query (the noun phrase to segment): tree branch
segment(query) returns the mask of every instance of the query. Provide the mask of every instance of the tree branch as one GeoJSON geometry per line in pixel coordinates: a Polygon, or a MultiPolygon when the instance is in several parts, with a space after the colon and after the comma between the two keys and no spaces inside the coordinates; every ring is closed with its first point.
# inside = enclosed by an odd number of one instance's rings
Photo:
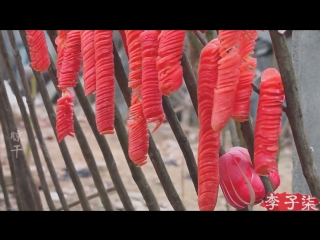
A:
{"type": "Polygon", "coordinates": [[[3,194],[5,202],[6,208],[7,210],[11,210],[12,206],[11,208],[10,198],[9,200],[9,195],[8,191],[6,187],[6,183],[3,171],[1,159],[0,160],[0,184],[3,194]]]}
{"type": "MultiPolygon", "coordinates": [[[[254,166],[254,137],[252,124],[250,118],[249,121],[243,122],[240,123],[241,127],[242,135],[246,143],[248,151],[249,152],[252,163],[254,166]]],[[[261,181],[262,180],[264,187],[266,191],[266,195],[265,196],[269,193],[273,192],[270,182],[268,178],[263,176],[260,176],[261,181]]],[[[199,39],[200,42],[203,43],[204,47],[207,43],[207,42],[201,35],[199,31],[197,31],[197,34],[196,34],[199,39]]]]}
{"type": "MultiPolygon", "coordinates": [[[[92,194],[87,196],[87,199],[90,200],[100,196],[99,192],[96,192],[92,194]]],[[[75,200],[77,201],[74,201],[68,204],[68,208],[70,208],[75,206],[81,203],[81,201],[79,200],[75,200]]],[[[113,186],[112,187],[105,189],[107,193],[111,192],[117,189],[113,186]]],[[[61,207],[56,209],[58,210],[56,211],[60,211],[65,210],[61,207]]]]}
{"type": "MultiPolygon", "coordinates": [[[[53,183],[60,200],[61,204],[64,208],[65,211],[68,211],[67,203],[64,197],[63,192],[61,187],[51,158],[47,147],[42,134],[35,109],[34,103],[32,99],[32,95],[27,78],[26,77],[22,62],[21,57],[15,38],[14,34],[12,30],[7,31],[12,49],[13,55],[15,59],[16,66],[17,66],[20,77],[28,104],[30,115],[34,130],[38,139],[39,145],[41,149],[51,177],[53,183]]],[[[50,192],[48,198],[49,196],[51,200],[50,192]]],[[[40,162],[40,167],[42,168],[40,162]]]]}
{"type": "Polygon", "coordinates": [[[285,93],[287,105],[287,109],[286,113],[291,127],[293,136],[300,161],[302,169],[303,174],[309,187],[311,194],[319,199],[320,199],[320,177],[317,170],[307,138],[303,119],[296,78],[289,49],[288,49],[285,36],[281,34],[276,30],[269,30],[270,34],[273,45],[274,50],[279,69],[281,75],[285,93]]]}
{"type": "MultiPolygon", "coordinates": [[[[17,181],[19,187],[16,191],[21,191],[21,201],[23,202],[24,208],[20,210],[38,210],[43,211],[42,204],[38,189],[35,183],[33,178],[29,167],[24,154],[20,138],[18,138],[16,142],[14,141],[12,142],[12,146],[18,146],[21,151],[17,153],[16,158],[14,161],[16,165],[16,170],[21,173],[16,173],[17,181]]],[[[9,60],[9,56],[6,50],[5,41],[1,30],[0,33],[0,43],[1,55],[12,84],[12,90],[16,98],[17,102],[23,118],[29,141],[32,142],[33,156],[35,160],[40,160],[39,155],[37,151],[35,140],[33,134],[31,125],[29,121],[28,115],[16,82],[15,81],[11,66],[9,60]]],[[[4,111],[4,118],[6,118],[9,129],[14,133],[18,133],[15,123],[11,105],[7,94],[3,79],[0,79],[0,96],[2,96],[1,104],[4,111]]]]}
{"type": "MultiPolygon", "coordinates": [[[[74,90],[77,96],[79,102],[84,112],[93,133],[101,150],[109,172],[112,180],[115,186],[117,192],[124,207],[128,211],[134,211],[134,208],[121,178],[116,164],[110,148],[104,136],[100,135],[97,129],[95,121],[95,116],[93,111],[88,100],[85,95],[84,90],[78,78],[77,80],[78,82],[74,90]]],[[[77,133],[77,128],[81,128],[78,122],[76,117],[74,117],[75,132],[81,149],[87,149],[87,151],[83,153],[88,166],[89,170],[92,174],[93,179],[101,198],[103,204],[106,208],[106,210],[112,210],[112,205],[110,200],[105,190],[103,182],[95,161],[93,156],[90,153],[90,148],[88,145],[86,148],[86,142],[82,140],[85,136],[81,137],[82,133],[79,130],[79,139],[77,133]]],[[[52,60],[51,64],[48,70],[49,75],[57,90],[59,90],[58,85],[58,80],[56,76],[56,68],[52,60]]],[[[54,42],[51,43],[55,46],[54,42]]]]}
{"type": "Polygon", "coordinates": [[[232,143],[232,146],[240,146],[240,143],[237,131],[236,125],[234,120],[230,118],[228,121],[228,125],[227,123],[229,129],[232,143]]]}
{"type": "MultiPolygon", "coordinates": [[[[67,168],[76,191],[81,202],[81,205],[84,211],[92,211],[91,207],[86,197],[84,189],[80,179],[78,175],[71,157],[67,146],[64,140],[58,144],[62,156],[67,168]]],[[[56,115],[47,90],[45,84],[43,77],[41,73],[32,69],[34,75],[35,75],[38,85],[40,94],[41,94],[44,105],[46,109],[49,120],[51,124],[52,129],[56,136],[56,115]]],[[[19,30],[21,38],[27,53],[29,61],[31,62],[28,43],[27,43],[25,30],[19,30]]]]}
{"type": "MultiPolygon", "coordinates": [[[[157,148],[150,131],[148,131],[149,135],[149,149],[148,151],[149,157],[153,165],[167,197],[174,210],[179,211],[185,211],[185,208],[173,184],[169,174],[165,166],[159,151],[157,148]]],[[[115,49],[115,45],[113,48],[114,60],[115,76],[119,87],[122,93],[128,107],[130,107],[131,103],[131,90],[128,86],[128,78],[123,67],[122,63],[116,48],[115,49]]]]}
{"type": "MultiPolygon", "coordinates": [[[[99,134],[96,125],[95,119],[95,115],[92,109],[84,92],[83,88],[78,79],[78,84],[74,89],[80,104],[84,112],[90,126],[94,134],[102,153],[112,180],[125,210],[133,211],[134,209],[129,196],[123,183],[116,164],[114,157],[106,139],[105,136],[99,134]]],[[[127,154],[127,148],[122,147],[127,144],[127,134],[124,126],[123,121],[119,112],[116,103],[115,105],[115,119],[114,123],[116,132],[122,149],[126,149],[124,152],[125,157],[134,180],[135,181],[145,200],[149,210],[160,210],[160,209],[153,193],[150,187],[146,181],[145,177],[141,169],[135,166],[127,154]]],[[[47,30],[48,35],[50,36],[51,42],[55,49],[57,47],[54,40],[57,36],[56,32],[47,30]]],[[[51,75],[53,82],[57,83],[56,73],[56,69],[53,63],[49,70],[54,72],[51,75]]]]}
{"type": "Polygon", "coordinates": [[[208,42],[203,35],[199,30],[196,30],[196,33],[195,33],[202,45],[205,46],[208,42]]]}

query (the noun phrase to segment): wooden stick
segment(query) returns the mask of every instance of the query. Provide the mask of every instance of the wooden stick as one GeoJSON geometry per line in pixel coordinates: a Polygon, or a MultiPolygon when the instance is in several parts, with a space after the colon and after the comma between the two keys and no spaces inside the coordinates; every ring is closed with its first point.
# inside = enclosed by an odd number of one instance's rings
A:
{"type": "Polygon", "coordinates": [[[307,138],[304,124],[296,78],[290,53],[287,44],[285,36],[281,34],[276,30],[269,30],[275,54],[282,80],[284,88],[287,106],[287,110],[286,113],[290,124],[298,155],[301,163],[302,171],[310,190],[311,194],[319,199],[320,199],[320,177],[317,170],[307,138]]]}
{"type": "MultiPolygon", "coordinates": [[[[81,201],[79,200],[75,200],[77,201],[74,201],[68,204],[68,208],[71,208],[81,203],[81,201]]],[[[94,193],[90,195],[87,196],[87,199],[90,200],[100,196],[99,192],[95,192],[97,193],[94,193]]],[[[115,189],[114,185],[113,187],[112,187],[105,189],[107,193],[114,191],[115,189]]],[[[61,211],[65,210],[61,207],[62,208],[57,208],[57,211],[61,211]]]]}
{"type": "MultiPolygon", "coordinates": [[[[184,211],[186,210],[174,186],[165,166],[159,151],[157,148],[152,136],[151,132],[149,130],[149,149],[148,153],[151,161],[154,167],[160,181],[168,199],[174,210],[180,211],[184,211]]],[[[121,60],[117,51],[114,44],[113,52],[114,56],[115,76],[124,98],[128,107],[130,107],[131,94],[131,90],[128,86],[128,78],[123,67],[121,60]]]]}
{"type": "MultiPolygon", "coordinates": [[[[65,211],[68,211],[67,203],[64,197],[63,192],[61,187],[48,150],[42,134],[35,110],[34,103],[28,82],[26,78],[25,73],[18,48],[16,42],[14,35],[12,30],[7,30],[8,34],[16,64],[18,69],[21,81],[23,86],[27,101],[29,109],[31,121],[32,121],[35,132],[38,139],[39,143],[41,149],[50,174],[52,180],[60,200],[61,205],[63,206],[65,211]]],[[[51,199],[51,194],[50,197],[51,199]]]]}
{"type": "MultiPolygon", "coordinates": [[[[95,115],[86,97],[82,86],[79,84],[75,89],[76,95],[89,123],[98,143],[107,165],[110,175],[121,200],[126,210],[134,210],[129,197],[123,184],[120,176],[113,156],[111,150],[105,137],[100,135],[96,129],[95,120],[95,115]]],[[[121,146],[133,178],[146,202],[147,207],[152,211],[160,211],[159,205],[152,190],[149,185],[141,169],[135,165],[129,157],[128,152],[128,144],[127,133],[124,124],[123,120],[119,111],[116,102],[115,105],[115,129],[121,146]]],[[[52,43],[56,50],[56,46],[52,40],[57,36],[53,34],[55,33],[51,31],[47,33],[50,37],[52,43]]],[[[56,72],[55,68],[53,71],[56,72]]],[[[55,79],[55,76],[52,77],[55,79]]]]}
{"type": "MultiPolygon", "coordinates": [[[[67,146],[65,140],[61,141],[58,145],[65,163],[76,191],[81,202],[81,207],[82,205],[83,210],[88,211],[92,210],[85,193],[83,186],[75,168],[74,164],[71,157],[67,146]]],[[[53,130],[56,136],[56,116],[55,111],[52,105],[51,100],[47,91],[42,74],[32,69],[37,81],[40,93],[42,97],[43,101],[45,107],[53,130]]],[[[26,34],[24,30],[19,30],[21,38],[26,50],[30,62],[30,57],[29,50],[26,38],[26,34]]]]}
{"type": "MultiPolygon", "coordinates": [[[[247,146],[253,166],[254,164],[254,137],[252,124],[250,118],[249,121],[243,122],[240,123],[241,127],[242,134],[247,146]]],[[[274,191],[273,190],[269,181],[268,177],[262,176],[260,176],[261,181],[262,180],[264,187],[266,191],[266,195],[274,191]]],[[[199,36],[200,37],[199,40],[205,46],[207,43],[207,41],[199,36]]],[[[197,37],[199,35],[198,33],[197,37]]]]}
{"type": "Polygon", "coordinates": [[[0,184],[4,198],[7,211],[8,210],[12,209],[11,208],[11,204],[9,198],[9,194],[6,186],[6,182],[4,176],[2,165],[1,158],[0,161],[0,184]]]}
{"type": "MultiPolygon", "coordinates": [[[[39,193],[36,185],[32,177],[30,169],[27,162],[23,151],[20,137],[14,138],[11,137],[11,134],[18,134],[17,127],[15,123],[12,110],[6,90],[2,76],[2,71],[0,74],[0,95],[1,123],[4,134],[5,141],[7,147],[8,155],[9,160],[11,155],[12,164],[14,171],[12,174],[15,178],[16,184],[16,190],[18,198],[17,198],[19,210],[26,211],[41,211],[43,210],[41,201],[39,193]]],[[[4,40],[1,33],[0,39],[4,44],[4,40]]],[[[4,57],[2,52],[2,57],[4,57]]],[[[6,61],[5,59],[2,60],[6,61]]]]}

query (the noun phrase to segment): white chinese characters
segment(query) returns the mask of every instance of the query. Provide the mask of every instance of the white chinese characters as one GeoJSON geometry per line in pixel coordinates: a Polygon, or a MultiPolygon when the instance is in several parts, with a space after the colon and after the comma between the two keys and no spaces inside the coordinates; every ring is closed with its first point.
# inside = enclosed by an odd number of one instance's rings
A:
{"type": "Polygon", "coordinates": [[[312,197],[308,195],[309,196],[303,196],[302,199],[302,206],[303,206],[302,210],[318,210],[315,206],[315,198],[312,197]]]}
{"type": "MultiPolygon", "coordinates": [[[[10,139],[16,142],[19,142],[21,139],[21,133],[17,132],[18,133],[12,132],[11,133],[11,137],[10,139]]],[[[11,152],[15,152],[15,158],[18,158],[18,151],[22,151],[24,149],[22,149],[20,144],[15,145],[12,147],[14,147],[13,151],[12,149],[11,152]]]]}
{"type": "Polygon", "coordinates": [[[11,132],[11,138],[9,139],[13,139],[11,140],[18,142],[21,140],[21,133],[20,132],[14,133],[16,132],[11,132]]]}
{"type": "Polygon", "coordinates": [[[15,150],[15,157],[18,158],[18,151],[22,151],[24,149],[20,148],[19,149],[20,145],[14,145],[14,147],[15,149],[10,151],[14,152],[15,150]]]}
{"type": "Polygon", "coordinates": [[[296,203],[297,204],[300,202],[294,200],[297,200],[297,196],[295,195],[290,195],[285,197],[291,200],[288,202],[283,202],[286,204],[291,204],[291,207],[288,207],[288,210],[293,210],[296,203]]]}
{"type": "Polygon", "coordinates": [[[275,196],[272,192],[268,197],[267,195],[267,200],[265,202],[266,206],[271,210],[273,210],[275,206],[278,206],[279,201],[277,196],[275,196]]]}

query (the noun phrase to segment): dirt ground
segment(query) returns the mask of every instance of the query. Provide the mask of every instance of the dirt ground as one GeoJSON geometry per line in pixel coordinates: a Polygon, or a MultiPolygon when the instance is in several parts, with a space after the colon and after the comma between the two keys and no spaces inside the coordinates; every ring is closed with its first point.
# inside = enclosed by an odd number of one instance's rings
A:
{"type": "MultiPolygon", "coordinates": [[[[181,198],[186,209],[192,211],[198,211],[197,197],[185,163],[182,153],[169,125],[164,123],[153,136],[157,146],[161,154],[171,178],[177,191],[181,198]]],[[[37,108],[40,122],[45,141],[57,173],[68,203],[79,200],[70,178],[65,178],[65,164],[54,136],[52,128],[48,120],[45,109],[42,106],[37,108]]],[[[120,174],[134,206],[136,210],[148,210],[136,184],[133,179],[120,145],[116,134],[114,135],[105,135],[111,149],[120,174]]],[[[105,184],[106,188],[113,185],[100,149],[92,132],[84,116],[80,114],[78,118],[94,156],[105,184]]],[[[292,167],[292,159],[291,146],[281,150],[280,156],[279,167],[281,178],[281,184],[276,192],[286,192],[291,193],[292,167]]],[[[169,211],[173,209],[168,200],[158,179],[157,175],[150,160],[142,169],[157,199],[162,211],[169,211]]],[[[70,155],[72,156],[76,169],[88,169],[76,138],[67,137],[66,142],[69,148],[70,155]]],[[[6,151],[2,133],[0,131],[0,157],[8,185],[10,185],[10,174],[6,151]]],[[[198,136],[198,128],[183,127],[184,131],[188,138],[195,156],[197,158],[198,136]]],[[[41,149],[37,147],[42,160],[47,181],[55,203],[56,207],[60,209],[60,203],[56,193],[42,155],[41,149]]],[[[91,195],[97,191],[91,177],[81,177],[81,181],[87,195],[91,195]]],[[[115,190],[108,194],[116,210],[123,210],[123,207],[115,190]]],[[[216,209],[224,211],[228,209],[228,205],[225,200],[220,189],[218,201],[216,209]]],[[[93,210],[104,210],[100,200],[96,197],[89,201],[93,210]]],[[[27,135],[21,123],[19,129],[24,147],[24,152],[26,148],[27,135]]],[[[31,154],[30,163],[30,168],[35,177],[37,183],[39,183],[35,166],[31,154]]],[[[0,187],[0,210],[5,210],[3,195],[0,187]]],[[[40,190],[42,200],[44,209],[48,210],[43,192],[40,190]]],[[[15,202],[12,193],[12,186],[9,186],[11,200],[11,204],[15,206],[15,202]]],[[[82,210],[81,205],[79,204],[69,209],[72,210],[82,210]]],[[[230,136],[227,140],[226,150],[231,147],[230,136]]],[[[256,204],[252,210],[266,210],[256,204]]],[[[229,210],[234,210],[230,205],[229,210]]]]}

